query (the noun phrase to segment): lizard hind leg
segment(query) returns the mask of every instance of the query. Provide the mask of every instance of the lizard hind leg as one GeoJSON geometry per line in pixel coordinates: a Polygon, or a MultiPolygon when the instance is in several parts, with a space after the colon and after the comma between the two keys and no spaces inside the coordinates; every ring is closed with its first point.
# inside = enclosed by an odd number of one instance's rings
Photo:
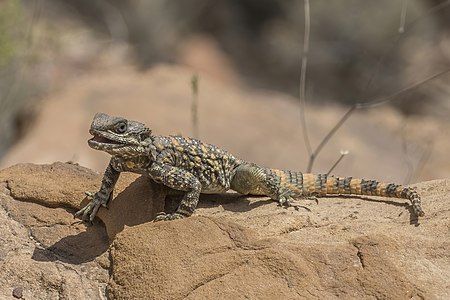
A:
{"type": "Polygon", "coordinates": [[[231,179],[230,186],[231,189],[241,194],[248,195],[261,195],[268,196],[272,198],[276,195],[278,190],[276,182],[271,182],[269,177],[270,169],[262,168],[255,164],[249,163],[244,163],[237,167],[234,172],[231,179]]]}
{"type": "Polygon", "coordinates": [[[262,195],[267,196],[278,202],[280,206],[287,208],[287,207],[302,208],[309,209],[303,206],[295,205],[292,203],[297,199],[301,198],[303,193],[302,186],[302,173],[298,172],[285,171],[274,169],[260,167],[254,164],[243,164],[236,169],[231,181],[231,189],[243,194],[262,195]]]}

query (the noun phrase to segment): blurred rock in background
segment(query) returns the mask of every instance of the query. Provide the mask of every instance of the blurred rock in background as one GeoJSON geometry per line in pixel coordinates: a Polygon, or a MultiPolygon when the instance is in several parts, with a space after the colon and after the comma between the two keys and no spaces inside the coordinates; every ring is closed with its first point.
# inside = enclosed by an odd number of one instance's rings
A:
{"type": "MultiPolygon", "coordinates": [[[[58,1],[54,0],[25,0],[21,2],[9,1],[0,3],[0,120],[2,127],[0,135],[0,156],[29,127],[34,112],[39,110],[39,101],[70,84],[78,77],[100,68],[115,72],[115,66],[122,64],[135,65],[138,70],[144,71],[161,62],[187,65],[229,83],[279,91],[298,96],[304,25],[304,1],[248,0],[189,0],[176,2],[159,0],[145,1],[99,0],[58,1]]],[[[449,5],[444,1],[381,1],[363,2],[355,0],[329,1],[311,1],[311,38],[308,59],[307,92],[309,104],[343,103],[349,104],[391,94],[450,66],[449,5]],[[405,19],[406,31],[399,35],[402,6],[407,3],[405,19]]],[[[449,76],[445,75],[401,97],[391,104],[404,113],[448,117],[450,110],[449,76]]]]}
{"type": "MultiPolygon", "coordinates": [[[[304,26],[304,1],[248,0],[220,1],[204,0],[190,0],[176,3],[159,0],[153,1],[91,1],[85,0],[64,2],[65,11],[71,11],[73,17],[83,21],[91,28],[108,36],[113,40],[124,41],[132,45],[137,64],[142,68],[147,68],[159,61],[173,62],[179,60],[178,51],[191,35],[202,34],[214,40],[237,67],[245,82],[261,88],[278,90],[297,95],[304,26]]],[[[388,94],[449,66],[448,27],[445,17],[450,10],[449,5],[430,11],[437,1],[408,1],[405,21],[406,31],[400,36],[398,32],[400,24],[403,1],[391,1],[387,0],[365,3],[355,0],[337,1],[311,1],[311,37],[308,70],[308,83],[312,102],[332,101],[351,103],[388,94]]],[[[430,91],[420,89],[396,105],[410,113],[421,113],[428,108],[422,104],[430,91]]],[[[431,111],[437,113],[442,110],[431,107],[431,111]]],[[[436,98],[444,97],[438,93],[433,93],[436,98]]]]}

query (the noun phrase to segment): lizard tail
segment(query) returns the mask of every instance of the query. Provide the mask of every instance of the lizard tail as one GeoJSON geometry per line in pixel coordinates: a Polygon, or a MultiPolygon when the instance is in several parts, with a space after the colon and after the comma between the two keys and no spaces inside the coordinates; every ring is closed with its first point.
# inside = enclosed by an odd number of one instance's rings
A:
{"type": "Polygon", "coordinates": [[[412,204],[413,212],[418,216],[424,216],[425,214],[421,206],[420,196],[413,188],[391,183],[388,184],[374,180],[354,179],[350,177],[341,178],[337,177],[329,177],[325,174],[314,175],[314,174],[260,167],[254,164],[244,163],[237,167],[234,172],[230,184],[230,188],[242,194],[264,195],[268,196],[282,204],[289,203],[290,200],[301,197],[335,195],[360,195],[377,196],[408,199],[412,204]]]}
{"type": "Polygon", "coordinates": [[[313,195],[325,196],[328,195],[363,195],[374,196],[391,197],[407,199],[411,202],[414,213],[418,216],[424,216],[425,214],[421,206],[421,200],[419,195],[413,188],[393,183],[389,183],[379,182],[375,180],[355,179],[351,177],[340,178],[338,177],[329,177],[325,174],[313,175],[315,174],[302,174],[303,180],[301,188],[304,196],[313,195]]]}

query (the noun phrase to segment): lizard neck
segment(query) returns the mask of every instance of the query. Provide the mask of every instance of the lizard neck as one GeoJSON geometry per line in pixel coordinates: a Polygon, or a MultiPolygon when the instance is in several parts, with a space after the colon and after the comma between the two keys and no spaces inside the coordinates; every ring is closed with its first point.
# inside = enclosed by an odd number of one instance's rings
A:
{"type": "Polygon", "coordinates": [[[145,140],[146,142],[146,153],[148,157],[149,157],[151,162],[153,162],[155,161],[157,156],[164,148],[164,147],[161,143],[159,136],[154,136],[152,135],[145,140]]]}

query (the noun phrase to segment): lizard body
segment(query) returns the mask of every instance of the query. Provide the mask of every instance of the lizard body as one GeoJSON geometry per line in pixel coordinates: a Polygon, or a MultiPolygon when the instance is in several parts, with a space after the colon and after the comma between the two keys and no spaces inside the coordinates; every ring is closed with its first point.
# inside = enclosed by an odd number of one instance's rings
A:
{"type": "Polygon", "coordinates": [[[149,175],[153,180],[175,190],[184,192],[183,199],[174,214],[159,213],[155,220],[171,220],[191,216],[199,200],[200,193],[221,193],[231,189],[241,194],[262,195],[269,197],[285,207],[292,206],[292,201],[302,197],[311,197],[331,195],[364,195],[403,198],[411,201],[413,211],[416,216],[424,216],[419,195],[414,189],[393,183],[387,184],[375,180],[329,177],[325,174],[317,175],[306,173],[266,168],[244,161],[217,147],[195,139],[178,136],[153,136],[151,130],[142,123],[100,113],[96,113],[89,131],[94,137],[87,142],[91,148],[109,153],[111,158],[103,178],[100,190],[95,193],[87,193],[94,198],[83,208],[77,212],[75,216],[81,216],[83,220],[93,220],[100,206],[106,207],[112,196],[112,192],[121,172],[132,172],[149,175]]]}

